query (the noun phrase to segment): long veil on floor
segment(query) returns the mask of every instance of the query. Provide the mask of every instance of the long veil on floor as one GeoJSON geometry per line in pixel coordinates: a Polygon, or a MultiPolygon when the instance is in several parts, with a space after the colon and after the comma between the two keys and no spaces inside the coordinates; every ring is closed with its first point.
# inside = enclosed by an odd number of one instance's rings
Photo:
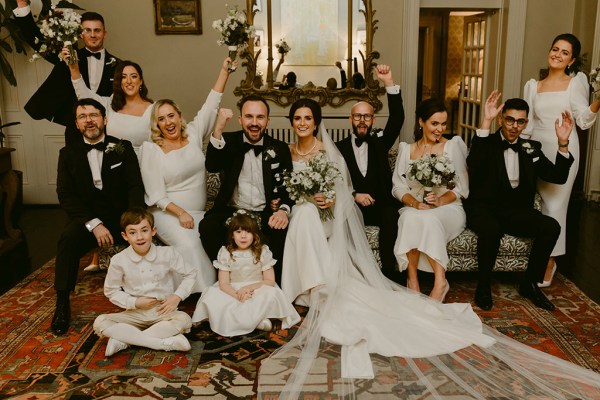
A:
{"type": "Polygon", "coordinates": [[[328,242],[331,259],[326,285],[311,294],[309,312],[293,338],[263,361],[259,371],[258,399],[295,399],[326,391],[333,398],[371,398],[466,399],[600,399],[600,375],[594,372],[521,344],[482,324],[468,303],[441,304],[386,279],[380,271],[366,239],[360,213],[352,198],[345,162],[322,124],[319,130],[329,159],[337,163],[344,178],[335,184],[336,198],[333,232],[328,242]]]}

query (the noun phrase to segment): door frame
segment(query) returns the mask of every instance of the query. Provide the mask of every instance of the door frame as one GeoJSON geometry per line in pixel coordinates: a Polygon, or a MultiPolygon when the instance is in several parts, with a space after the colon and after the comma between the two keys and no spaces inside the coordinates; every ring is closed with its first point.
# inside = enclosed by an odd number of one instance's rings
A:
{"type": "MultiPolygon", "coordinates": [[[[418,67],[414,61],[418,57],[419,17],[421,8],[478,9],[494,9],[499,11],[501,23],[499,25],[500,33],[505,25],[504,40],[499,37],[498,49],[502,48],[504,43],[524,43],[527,4],[527,0],[404,0],[402,4],[402,28],[399,48],[401,48],[404,56],[401,61],[400,84],[403,91],[405,114],[411,116],[415,114],[417,89],[414,83],[417,81],[418,67]],[[507,23],[502,23],[505,18],[507,23]]],[[[503,79],[502,92],[507,97],[519,97],[521,90],[521,82],[523,55],[523,50],[516,48],[504,55],[502,69],[498,63],[496,70],[488,72],[495,74],[495,81],[498,81],[499,71],[503,71],[503,76],[510,76],[512,79],[503,79]]],[[[408,124],[404,124],[400,136],[400,141],[411,141],[413,127],[408,124]]]]}

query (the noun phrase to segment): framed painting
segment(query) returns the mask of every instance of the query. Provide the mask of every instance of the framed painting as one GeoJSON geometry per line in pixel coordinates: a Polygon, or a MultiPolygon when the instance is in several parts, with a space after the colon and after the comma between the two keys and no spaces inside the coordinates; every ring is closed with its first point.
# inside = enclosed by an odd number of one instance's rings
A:
{"type": "Polygon", "coordinates": [[[200,0],[154,0],[155,12],[155,30],[156,34],[202,34],[202,24],[200,0]]]}

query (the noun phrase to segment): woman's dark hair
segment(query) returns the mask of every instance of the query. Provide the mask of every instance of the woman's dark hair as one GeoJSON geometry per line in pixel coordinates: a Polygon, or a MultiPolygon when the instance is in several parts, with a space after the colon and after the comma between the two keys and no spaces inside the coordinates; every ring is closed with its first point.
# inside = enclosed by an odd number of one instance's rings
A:
{"type": "Polygon", "coordinates": [[[551,48],[555,45],[557,41],[563,40],[571,44],[572,48],[571,54],[574,61],[571,66],[567,66],[565,69],[565,74],[569,75],[572,73],[578,73],[582,65],[582,61],[579,56],[581,51],[581,44],[579,40],[575,35],[569,33],[565,33],[559,35],[555,37],[552,43],[551,48]]]}
{"type": "Polygon", "coordinates": [[[131,66],[136,70],[142,82],[140,89],[140,95],[142,99],[151,103],[153,102],[148,96],[148,89],[145,84],[141,67],[133,61],[126,60],[119,63],[115,69],[113,84],[113,98],[111,104],[111,108],[117,112],[125,106],[126,102],[126,96],[121,86],[124,67],[131,66]]]}
{"type": "Polygon", "coordinates": [[[252,234],[254,239],[252,244],[250,245],[250,249],[254,255],[255,263],[259,263],[262,252],[262,239],[260,229],[256,220],[248,214],[236,214],[229,220],[227,242],[226,247],[232,257],[233,257],[233,252],[238,249],[233,236],[234,232],[239,229],[243,230],[252,234]]]}
{"type": "Polygon", "coordinates": [[[293,119],[296,111],[301,108],[305,107],[310,109],[312,113],[315,123],[315,129],[313,132],[313,136],[316,136],[318,132],[318,129],[322,119],[322,115],[321,106],[315,100],[307,98],[301,98],[296,101],[291,105],[288,118],[291,124],[293,123],[293,119]]]}
{"type": "Polygon", "coordinates": [[[446,112],[447,114],[447,109],[443,101],[433,98],[422,101],[417,107],[415,112],[416,116],[414,131],[414,138],[415,142],[421,139],[423,135],[421,128],[420,130],[419,119],[420,119],[424,122],[428,120],[431,116],[439,112],[446,112]]]}

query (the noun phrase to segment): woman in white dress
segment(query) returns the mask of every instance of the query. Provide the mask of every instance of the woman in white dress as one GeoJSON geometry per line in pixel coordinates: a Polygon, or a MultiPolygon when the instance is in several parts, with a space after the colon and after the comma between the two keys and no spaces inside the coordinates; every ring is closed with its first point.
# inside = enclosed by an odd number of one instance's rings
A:
{"type": "MultiPolygon", "coordinates": [[[[319,216],[318,207],[324,209],[332,207],[333,202],[327,202],[323,194],[316,194],[311,202],[299,202],[293,206],[285,244],[282,266],[282,289],[289,301],[301,305],[308,305],[311,290],[321,287],[325,282],[325,276],[330,259],[327,238],[331,231],[331,222],[322,223],[319,216]]],[[[289,146],[292,157],[292,162],[294,171],[306,168],[309,160],[324,149],[323,144],[317,137],[318,127],[321,121],[321,109],[317,102],[310,99],[300,99],[292,104],[289,113],[289,118],[297,141],[289,146]]]]}
{"type": "MultiPolygon", "coordinates": [[[[342,156],[321,123],[319,130],[322,139],[314,147],[323,146],[328,158],[340,168],[341,176],[335,183],[334,216],[328,234],[315,211],[312,216],[292,217],[288,236],[303,235],[293,238],[296,245],[317,235],[328,237],[314,251],[327,251],[327,263],[320,262],[322,279],[309,297],[309,311],[292,340],[263,360],[259,371],[258,398],[297,399],[304,393],[314,394],[315,385],[326,384],[332,397],[347,398],[413,398],[431,399],[460,398],[552,399],[591,398],[600,390],[600,375],[518,343],[483,325],[469,304],[444,304],[398,285],[383,276],[366,239],[360,212],[352,197],[349,176],[342,156]],[[304,229],[291,229],[293,224],[304,224],[304,229]],[[379,354],[371,360],[370,353],[379,354]]],[[[300,270],[300,277],[313,273],[314,254],[302,254],[292,263],[283,265],[283,275],[290,267],[300,270]]],[[[297,149],[308,158],[312,145],[304,138],[297,149]]],[[[308,128],[297,129],[305,137],[308,128]]],[[[320,207],[329,205],[320,201],[320,207]]]]}
{"type": "MultiPolygon", "coordinates": [[[[530,108],[528,125],[523,134],[542,143],[542,152],[553,161],[558,148],[553,124],[563,111],[569,111],[574,117],[577,125],[582,129],[589,129],[593,124],[600,106],[600,101],[597,93],[593,102],[589,105],[589,85],[586,75],[579,71],[581,44],[573,34],[561,34],[554,39],[548,55],[548,76],[540,81],[532,79],[527,82],[524,89],[524,98],[528,103],[530,108]]],[[[570,171],[569,178],[565,184],[561,185],[538,181],[538,191],[542,198],[542,214],[550,216],[557,220],[561,227],[561,232],[548,264],[544,280],[539,286],[544,287],[550,286],[556,267],[554,257],[565,254],[566,250],[566,218],[571,191],[578,171],[580,151],[577,132],[574,126],[568,142],[569,151],[575,159],[570,171]]]]}
{"type": "Polygon", "coordinates": [[[466,166],[467,147],[458,135],[449,140],[441,136],[446,127],[448,114],[444,104],[440,100],[430,99],[422,102],[416,109],[417,120],[414,137],[415,141],[412,145],[401,141],[393,177],[393,195],[406,205],[399,210],[398,235],[394,249],[400,271],[407,269],[407,288],[420,292],[417,274],[417,269],[434,273],[434,286],[429,297],[442,302],[450,289],[445,275],[448,259],[446,244],[465,230],[466,218],[461,199],[468,197],[468,176],[466,166]],[[410,164],[428,154],[440,157],[445,156],[450,160],[455,171],[456,186],[452,190],[436,185],[424,198],[424,187],[417,180],[411,180],[406,177],[410,164]]]}
{"type": "MultiPolygon", "coordinates": [[[[119,62],[115,70],[113,85],[113,94],[109,97],[100,96],[87,87],[80,73],[78,64],[69,65],[73,87],[78,98],[93,98],[105,106],[107,113],[106,133],[115,137],[130,140],[139,159],[139,149],[143,142],[150,140],[150,115],[153,102],[148,96],[148,89],[144,82],[142,68],[136,63],[128,60],[119,62]]],[[[62,54],[65,55],[65,49],[62,54]]]]}
{"type": "Polygon", "coordinates": [[[204,216],[207,197],[206,188],[206,173],[204,163],[203,142],[209,135],[216,120],[219,106],[230,73],[227,68],[228,57],[220,68],[218,77],[204,104],[192,121],[187,124],[183,119],[179,107],[171,100],[166,99],[157,101],[152,108],[151,114],[152,142],[143,142],[140,151],[140,167],[145,188],[145,200],[154,215],[158,238],[165,243],[174,247],[182,254],[184,261],[198,270],[198,281],[193,291],[199,292],[216,281],[214,268],[202,246],[198,232],[198,225],[204,216]]]}

